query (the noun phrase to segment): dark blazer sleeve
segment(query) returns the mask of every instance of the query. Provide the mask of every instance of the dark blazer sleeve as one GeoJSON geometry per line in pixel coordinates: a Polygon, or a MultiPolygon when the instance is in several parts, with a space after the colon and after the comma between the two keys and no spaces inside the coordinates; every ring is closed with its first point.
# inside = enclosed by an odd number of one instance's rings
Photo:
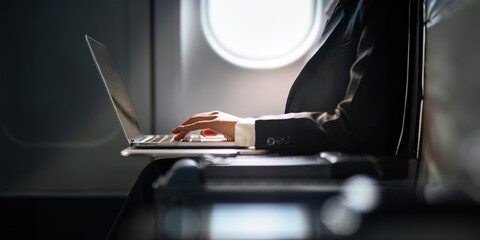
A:
{"type": "MultiPolygon", "coordinates": [[[[405,92],[406,66],[406,25],[402,18],[390,20],[404,15],[394,14],[398,9],[386,3],[391,1],[371,1],[363,6],[359,6],[356,18],[346,26],[358,28],[358,33],[351,40],[355,43],[353,47],[355,52],[353,61],[345,60],[350,65],[349,80],[345,92],[345,96],[331,112],[294,112],[273,116],[267,116],[257,119],[255,123],[256,139],[255,147],[259,149],[268,149],[279,152],[296,153],[312,153],[322,151],[342,151],[356,153],[373,153],[390,154],[394,152],[399,137],[403,113],[403,107],[405,92]]],[[[308,71],[317,71],[317,67],[308,71]]]]}

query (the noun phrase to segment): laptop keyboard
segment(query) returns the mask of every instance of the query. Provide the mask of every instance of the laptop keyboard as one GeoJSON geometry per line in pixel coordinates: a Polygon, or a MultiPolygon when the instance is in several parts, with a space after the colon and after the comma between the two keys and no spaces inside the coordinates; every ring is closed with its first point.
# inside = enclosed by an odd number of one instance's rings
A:
{"type": "MultiPolygon", "coordinates": [[[[173,142],[178,140],[174,140],[175,135],[173,134],[168,134],[164,135],[156,135],[152,138],[144,142],[151,143],[158,143],[173,142]]],[[[202,136],[200,135],[189,135],[184,138],[180,140],[177,141],[179,142],[201,142],[202,140],[202,136]]]]}
{"type": "Polygon", "coordinates": [[[156,144],[160,143],[179,142],[213,142],[226,141],[225,137],[223,135],[211,136],[203,136],[200,134],[190,133],[182,139],[180,140],[174,140],[175,135],[173,134],[155,135],[148,135],[143,138],[144,139],[137,140],[141,143],[145,143],[156,144]]]}

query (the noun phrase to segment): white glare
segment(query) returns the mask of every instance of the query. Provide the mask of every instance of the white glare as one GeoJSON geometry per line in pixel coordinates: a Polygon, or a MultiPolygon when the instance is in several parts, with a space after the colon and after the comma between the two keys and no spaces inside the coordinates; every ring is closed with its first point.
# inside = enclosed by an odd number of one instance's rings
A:
{"type": "Polygon", "coordinates": [[[343,195],[346,206],[350,207],[352,209],[361,212],[367,212],[372,210],[378,205],[379,199],[379,191],[375,181],[371,178],[367,176],[361,175],[356,175],[346,180],[343,190],[343,195]]]}
{"type": "Polygon", "coordinates": [[[335,196],[325,201],[321,208],[320,214],[320,218],[324,225],[333,233],[340,236],[348,236],[352,235],[359,229],[361,222],[361,216],[356,212],[352,210],[345,206],[340,196],[335,196]]]}
{"type": "Polygon", "coordinates": [[[210,238],[213,239],[302,239],[307,237],[307,221],[305,212],[299,205],[293,204],[218,204],[213,206],[210,219],[210,238]]]}

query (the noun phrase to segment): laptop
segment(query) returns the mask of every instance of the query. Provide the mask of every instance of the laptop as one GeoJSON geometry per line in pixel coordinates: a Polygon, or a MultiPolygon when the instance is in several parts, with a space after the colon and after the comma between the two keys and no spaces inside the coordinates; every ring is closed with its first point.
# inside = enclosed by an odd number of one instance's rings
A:
{"type": "Polygon", "coordinates": [[[94,61],[100,74],[109,96],[111,100],[126,137],[131,147],[138,148],[247,148],[238,146],[232,141],[227,141],[222,135],[210,137],[203,136],[197,132],[196,134],[190,133],[182,140],[173,140],[174,134],[167,134],[145,135],[141,131],[131,103],[111,56],[108,51],[107,47],[103,44],[86,35],[85,36],[86,40],[94,61]]]}

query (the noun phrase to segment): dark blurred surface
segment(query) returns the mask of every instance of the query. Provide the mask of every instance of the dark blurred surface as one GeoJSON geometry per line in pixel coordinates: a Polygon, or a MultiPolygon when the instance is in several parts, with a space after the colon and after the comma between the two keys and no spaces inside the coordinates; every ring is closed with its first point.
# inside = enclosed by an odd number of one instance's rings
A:
{"type": "MultiPolygon", "coordinates": [[[[0,197],[0,239],[92,239],[90,240],[105,239],[126,197],[121,195],[92,196],[66,195],[41,196],[28,195],[18,197],[4,196],[0,197]]],[[[398,189],[394,191],[386,191],[382,196],[382,202],[376,210],[362,215],[361,225],[357,232],[350,236],[334,236],[328,232],[321,233],[328,239],[477,239],[480,234],[480,230],[477,226],[480,219],[480,208],[475,204],[469,201],[442,204],[433,206],[424,202],[417,192],[410,189],[398,189]]]]}
{"type": "Polygon", "coordinates": [[[90,1],[29,0],[3,2],[0,11],[0,157],[0,192],[31,191],[127,191],[148,159],[121,158],[120,153],[127,143],[89,52],[84,37],[85,33],[107,44],[111,51],[121,76],[127,87],[144,130],[148,132],[150,125],[150,97],[148,89],[150,81],[149,34],[149,1],[114,1],[110,0],[90,1]]]}
{"type": "Polygon", "coordinates": [[[352,238],[355,239],[477,239],[480,234],[480,230],[477,226],[480,219],[480,208],[475,204],[433,206],[425,204],[412,204],[410,205],[394,207],[387,210],[375,212],[364,216],[361,228],[352,238]]]}
{"type": "Polygon", "coordinates": [[[56,196],[32,196],[0,197],[0,239],[88,239],[95,240],[105,239],[126,197],[121,195],[101,196],[78,196],[58,195],[56,196]]]}

